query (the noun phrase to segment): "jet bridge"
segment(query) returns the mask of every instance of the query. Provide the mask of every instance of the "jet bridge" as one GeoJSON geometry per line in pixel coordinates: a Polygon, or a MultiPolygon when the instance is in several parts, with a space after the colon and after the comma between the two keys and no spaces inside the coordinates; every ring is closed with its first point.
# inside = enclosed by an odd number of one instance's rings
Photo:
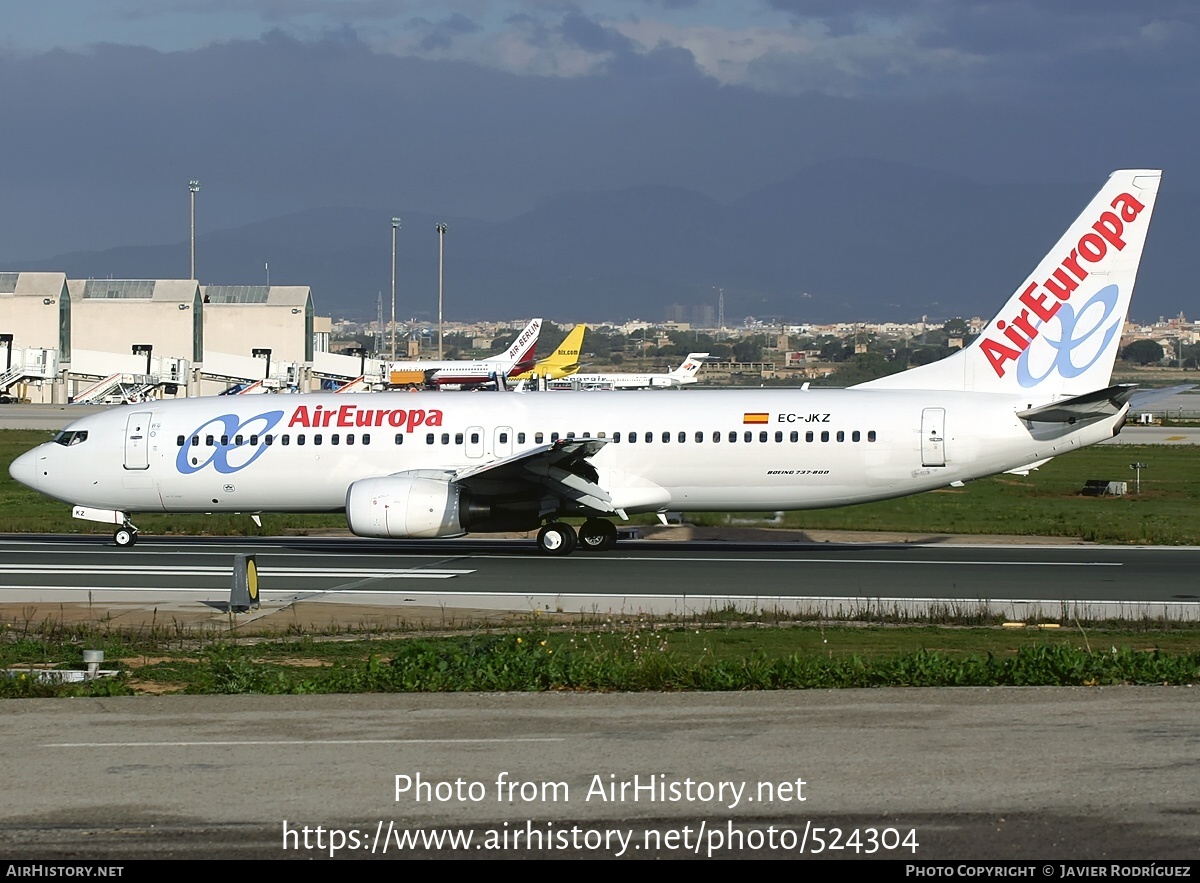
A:
{"type": "Polygon", "coordinates": [[[301,387],[301,365],[295,362],[272,359],[270,350],[263,349],[251,356],[205,351],[203,363],[198,368],[199,380],[216,382],[224,386],[219,394],[246,394],[294,391],[301,387]]]}
{"type": "Polygon", "coordinates": [[[128,355],[124,354],[74,349],[71,360],[66,366],[66,378],[69,384],[76,384],[74,393],[69,400],[73,403],[126,403],[143,402],[162,394],[175,395],[181,387],[186,388],[190,366],[189,360],[175,357],[156,357],[148,350],[128,355]]]}
{"type": "Polygon", "coordinates": [[[313,377],[321,381],[323,387],[327,387],[339,392],[361,392],[380,391],[388,387],[388,363],[384,360],[366,357],[365,352],[349,355],[315,351],[313,355],[312,370],[313,377]]]}
{"type": "Polygon", "coordinates": [[[39,383],[55,380],[58,368],[58,350],[39,348],[13,348],[10,341],[0,340],[0,364],[4,371],[0,375],[0,396],[7,400],[24,397],[19,389],[15,395],[9,392],[16,386],[30,382],[39,383]]]}

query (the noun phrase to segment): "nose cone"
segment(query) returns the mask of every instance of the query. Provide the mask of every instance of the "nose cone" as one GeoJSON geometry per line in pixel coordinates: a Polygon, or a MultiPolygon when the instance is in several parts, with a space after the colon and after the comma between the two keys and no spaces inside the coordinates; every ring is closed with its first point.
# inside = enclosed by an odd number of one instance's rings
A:
{"type": "Polygon", "coordinates": [[[38,465],[38,455],[36,450],[24,453],[11,462],[9,469],[10,476],[19,483],[31,488],[37,489],[38,465]]]}

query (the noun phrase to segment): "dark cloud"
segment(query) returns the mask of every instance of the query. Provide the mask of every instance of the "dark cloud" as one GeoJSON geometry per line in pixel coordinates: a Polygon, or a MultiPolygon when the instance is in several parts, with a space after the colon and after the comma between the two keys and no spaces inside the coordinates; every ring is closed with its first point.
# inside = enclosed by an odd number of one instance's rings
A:
{"type": "Polygon", "coordinates": [[[699,4],[700,0],[642,0],[647,6],[671,10],[687,9],[696,8],[699,4]]]}
{"type": "Polygon", "coordinates": [[[565,40],[569,43],[591,53],[599,54],[606,53],[632,53],[636,45],[617,30],[606,27],[579,13],[573,12],[564,16],[560,26],[560,32],[565,40]]]}
{"type": "Polygon", "coordinates": [[[467,63],[400,58],[371,49],[348,28],[305,42],[276,30],[256,40],[233,41],[183,53],[102,44],[86,52],[57,51],[31,57],[0,57],[0,261],[139,242],[172,242],[187,236],[188,178],[201,179],[197,221],[202,232],[320,206],[383,206],[380,235],[386,239],[390,214],[416,211],[488,219],[510,218],[556,193],[658,184],[689,188],[715,199],[731,199],[790,176],[814,162],[852,155],[883,158],[991,183],[1024,181],[1034,171],[1041,180],[1095,183],[1116,167],[1165,167],[1165,188],[1195,186],[1200,180],[1194,158],[1200,150],[1200,124],[1195,116],[1196,60],[1180,49],[1146,59],[1099,48],[983,61],[974,81],[947,78],[934,66],[908,68],[901,77],[887,54],[865,54],[850,75],[828,59],[778,55],[759,61],[761,79],[813,84],[809,91],[757,91],[698,76],[690,53],[664,44],[649,50],[579,22],[597,48],[597,75],[571,78],[519,76],[467,63]],[[856,91],[841,88],[854,76],[878,85],[856,91]],[[1017,77],[1042,88],[1015,89],[1017,77]]]}
{"type": "Polygon", "coordinates": [[[462,14],[456,13],[436,23],[420,17],[407,22],[406,28],[422,34],[420,44],[422,51],[449,50],[455,37],[480,32],[482,27],[462,14]]]}

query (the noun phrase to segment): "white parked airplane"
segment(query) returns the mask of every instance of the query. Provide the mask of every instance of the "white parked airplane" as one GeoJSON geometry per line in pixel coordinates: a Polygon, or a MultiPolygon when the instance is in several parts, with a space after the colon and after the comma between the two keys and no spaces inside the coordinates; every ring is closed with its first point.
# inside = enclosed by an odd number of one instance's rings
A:
{"type": "Polygon", "coordinates": [[[671,510],[787,510],[840,506],[918,493],[1006,471],[1017,471],[1115,435],[1126,419],[1133,387],[1110,386],[1110,377],[1161,175],[1155,170],[1117,171],[971,346],[936,363],[844,390],[702,390],[674,397],[631,392],[453,396],[431,393],[297,396],[264,404],[262,399],[196,398],[127,406],[78,419],[51,441],[17,458],[9,469],[15,480],[74,506],[75,517],[116,524],[116,544],[129,547],[137,536],[129,516],[144,512],[345,511],[349,528],[362,537],[423,538],[540,527],[538,546],[545,553],[566,554],[574,548],[609,549],[617,538],[611,516],[671,510]],[[562,518],[586,518],[578,534],[562,518]]]}
{"type": "Polygon", "coordinates": [[[678,387],[696,382],[696,374],[709,353],[691,353],[677,369],[664,373],[650,373],[574,374],[564,378],[547,382],[547,388],[555,390],[566,389],[637,389],[678,387]]]}
{"type": "Polygon", "coordinates": [[[475,386],[497,381],[529,370],[535,363],[534,354],[542,322],[541,318],[533,318],[516,338],[505,353],[481,360],[419,360],[390,362],[389,369],[391,373],[423,372],[430,382],[439,386],[448,385],[475,386]]]}

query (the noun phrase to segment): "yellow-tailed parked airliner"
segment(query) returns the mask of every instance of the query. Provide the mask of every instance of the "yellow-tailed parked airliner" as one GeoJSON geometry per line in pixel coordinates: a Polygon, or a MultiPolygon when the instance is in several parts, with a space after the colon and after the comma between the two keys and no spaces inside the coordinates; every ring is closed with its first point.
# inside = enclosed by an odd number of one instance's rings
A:
{"type": "MultiPolygon", "coordinates": [[[[115,525],[116,545],[131,546],[137,537],[131,515],[143,512],[345,512],[350,531],[364,537],[421,538],[539,528],[537,546],[547,555],[612,548],[618,535],[612,519],[662,511],[777,511],[840,506],[909,495],[1023,468],[1114,436],[1125,422],[1134,388],[1109,383],[1160,181],[1159,170],[1117,171],[970,346],[943,360],[847,389],[714,389],[667,396],[630,392],[540,392],[525,394],[366,393],[349,397],[326,393],[272,398],[212,397],[129,405],[79,419],[50,441],[17,458],[9,467],[13,479],[74,506],[74,516],[115,525]],[[586,518],[578,533],[563,517],[586,518]]],[[[1028,182],[1029,211],[1036,212],[1040,181],[1028,182]]]]}
{"type": "Polygon", "coordinates": [[[559,379],[575,373],[579,368],[579,362],[586,325],[580,324],[574,327],[551,355],[543,359],[538,360],[532,368],[509,378],[514,381],[522,381],[530,379],[535,376],[549,380],[559,379]]]}

